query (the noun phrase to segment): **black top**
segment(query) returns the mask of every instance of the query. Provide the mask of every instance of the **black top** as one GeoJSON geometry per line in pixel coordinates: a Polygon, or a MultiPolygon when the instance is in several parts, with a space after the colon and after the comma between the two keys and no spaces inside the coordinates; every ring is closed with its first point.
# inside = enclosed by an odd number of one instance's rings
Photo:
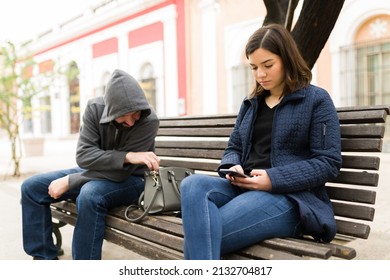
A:
{"type": "Polygon", "coordinates": [[[256,119],[254,124],[254,128],[252,138],[252,147],[249,156],[248,160],[244,164],[244,169],[245,173],[249,174],[252,169],[263,169],[270,168],[271,166],[270,158],[271,146],[272,130],[273,118],[276,106],[271,109],[268,106],[265,101],[265,98],[260,98],[259,108],[256,119]]]}

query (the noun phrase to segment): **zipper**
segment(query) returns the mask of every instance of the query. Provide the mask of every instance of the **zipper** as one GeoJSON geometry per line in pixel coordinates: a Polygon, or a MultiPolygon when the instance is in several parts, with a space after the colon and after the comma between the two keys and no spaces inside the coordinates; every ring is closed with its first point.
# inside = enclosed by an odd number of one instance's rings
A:
{"type": "Polygon", "coordinates": [[[327,129],[327,125],[328,124],[324,123],[322,125],[322,148],[325,149],[326,145],[326,137],[327,129]]]}

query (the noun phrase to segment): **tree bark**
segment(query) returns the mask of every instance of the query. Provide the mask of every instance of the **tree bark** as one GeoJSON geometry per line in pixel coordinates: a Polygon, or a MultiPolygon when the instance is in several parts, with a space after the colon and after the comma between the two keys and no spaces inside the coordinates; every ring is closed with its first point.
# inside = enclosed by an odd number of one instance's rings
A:
{"type": "Polygon", "coordinates": [[[289,4],[289,0],[263,0],[264,3],[267,11],[263,24],[263,26],[272,23],[276,23],[284,26],[285,22],[289,4]]]}
{"type": "Polygon", "coordinates": [[[312,69],[328,39],[342,9],[345,0],[305,0],[303,3],[302,9],[298,19],[292,31],[291,30],[293,16],[299,0],[263,0],[264,3],[267,10],[267,14],[262,25],[273,23],[284,25],[291,33],[303,57],[307,63],[310,69],[312,69]]]}
{"type": "Polygon", "coordinates": [[[301,13],[291,33],[296,42],[299,49],[302,55],[306,61],[310,69],[312,69],[327,41],[332,31],[343,6],[345,0],[311,0],[307,1],[304,1],[301,13]]]}

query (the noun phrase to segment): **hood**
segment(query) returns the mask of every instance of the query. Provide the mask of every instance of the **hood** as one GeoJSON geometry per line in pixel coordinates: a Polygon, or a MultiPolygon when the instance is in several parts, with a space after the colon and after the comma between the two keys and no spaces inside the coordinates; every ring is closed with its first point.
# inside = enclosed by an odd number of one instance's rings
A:
{"type": "Polygon", "coordinates": [[[117,69],[113,73],[107,85],[104,97],[105,106],[100,122],[102,124],[108,123],[130,112],[138,111],[142,111],[141,118],[148,116],[151,112],[150,106],[141,87],[135,79],[126,72],[117,69]]]}

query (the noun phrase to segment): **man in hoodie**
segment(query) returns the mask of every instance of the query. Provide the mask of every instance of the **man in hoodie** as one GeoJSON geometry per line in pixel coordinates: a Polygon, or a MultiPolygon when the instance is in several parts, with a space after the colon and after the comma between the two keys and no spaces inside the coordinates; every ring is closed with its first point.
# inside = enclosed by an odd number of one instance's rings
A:
{"type": "Polygon", "coordinates": [[[50,204],[63,200],[71,199],[76,201],[78,216],[74,231],[72,245],[72,259],[101,259],[101,254],[105,228],[105,220],[108,209],[117,206],[130,204],[138,199],[144,188],[143,173],[147,170],[157,170],[159,166],[159,158],[154,154],[155,138],[159,125],[159,121],[155,113],[151,109],[141,88],[135,79],[125,72],[120,70],[115,70],[107,86],[105,95],[89,100],[84,113],[76,153],[76,160],[78,167],[41,174],[33,176],[24,181],[21,188],[21,192],[23,232],[23,243],[25,252],[35,259],[56,259],[58,252],[52,237],[52,220],[50,208],[50,204]]]}

